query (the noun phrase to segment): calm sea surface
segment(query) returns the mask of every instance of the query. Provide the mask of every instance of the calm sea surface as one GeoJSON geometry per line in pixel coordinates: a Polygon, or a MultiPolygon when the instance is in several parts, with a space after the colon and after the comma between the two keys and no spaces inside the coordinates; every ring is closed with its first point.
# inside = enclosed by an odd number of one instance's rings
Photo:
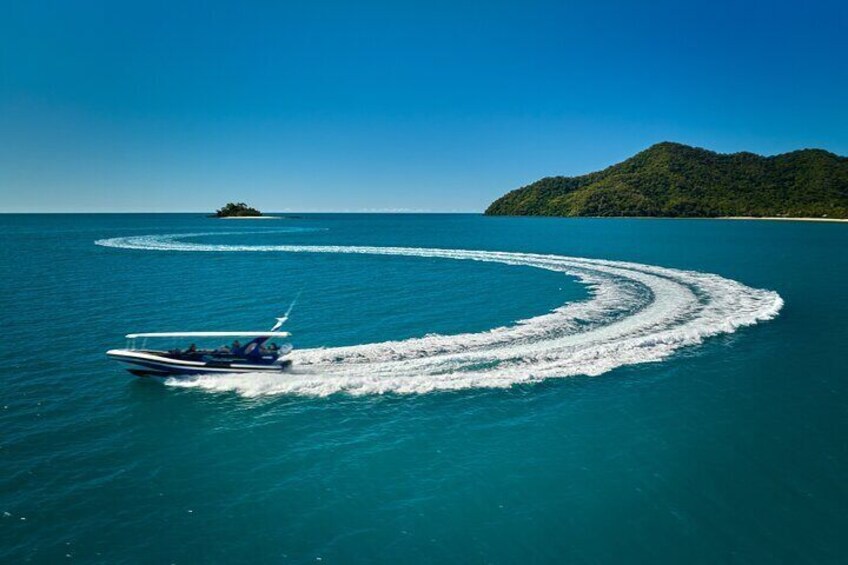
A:
{"type": "MultiPolygon", "coordinates": [[[[848,552],[848,225],[754,221],[488,218],[474,215],[310,215],[274,221],[219,221],[196,215],[0,215],[0,304],[4,333],[0,351],[0,562],[301,562],[844,563],[848,552]],[[461,369],[457,378],[430,357],[493,336],[487,331],[590,300],[597,288],[569,275],[532,266],[428,256],[285,252],[275,246],[364,246],[509,251],[506,261],[534,253],[623,261],[719,275],[752,288],[776,291],[786,303],[777,317],[682,345],[684,322],[656,317],[649,305],[684,298],[678,290],[632,284],[631,311],[618,312],[624,325],[653,314],[651,332],[639,330],[640,345],[626,349],[613,339],[606,354],[566,360],[545,352],[538,337],[508,334],[493,350],[504,358],[461,369]],[[278,377],[239,383],[229,380],[180,383],[132,377],[103,353],[125,345],[124,333],[144,331],[266,330],[300,292],[288,326],[298,351],[395,341],[400,352],[372,349],[385,360],[340,365],[324,381],[320,372],[278,377]],[[392,362],[391,355],[411,355],[413,340],[431,334],[452,336],[408,365],[392,362]],[[547,363],[567,363],[595,376],[550,377],[547,363]],[[676,341],[663,356],[636,358],[666,340],[671,331],[676,341]],[[122,238],[110,248],[94,242],[122,238]]],[[[601,340],[598,319],[574,319],[574,331],[601,340]]],[[[707,304],[699,285],[691,296],[707,304]]]]}

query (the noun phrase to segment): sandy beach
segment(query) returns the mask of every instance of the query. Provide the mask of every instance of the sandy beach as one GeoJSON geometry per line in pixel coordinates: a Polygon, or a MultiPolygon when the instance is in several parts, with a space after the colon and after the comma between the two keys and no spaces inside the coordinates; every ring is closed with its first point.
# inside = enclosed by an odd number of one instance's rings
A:
{"type": "Polygon", "coordinates": [[[264,216],[229,216],[220,218],[218,219],[231,220],[270,220],[283,219],[279,216],[268,216],[262,215],[264,216]]]}
{"type": "Polygon", "coordinates": [[[834,218],[816,218],[794,217],[744,217],[735,216],[731,217],[721,217],[716,219],[735,220],[755,220],[778,221],[788,221],[811,222],[848,222],[848,219],[834,218]]]}

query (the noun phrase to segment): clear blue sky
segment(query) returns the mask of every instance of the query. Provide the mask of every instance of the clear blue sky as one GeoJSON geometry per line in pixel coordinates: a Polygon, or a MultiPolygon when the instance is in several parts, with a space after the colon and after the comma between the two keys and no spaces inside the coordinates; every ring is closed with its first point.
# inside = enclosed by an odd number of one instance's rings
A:
{"type": "Polygon", "coordinates": [[[262,2],[89,1],[3,2],[0,32],[0,211],[206,211],[230,200],[244,200],[265,210],[334,211],[394,210],[479,211],[504,192],[547,175],[584,173],[612,164],[656,142],[672,140],[726,152],[745,150],[768,154],[813,146],[848,155],[848,2],[724,1],[626,2],[460,2],[262,2]]]}

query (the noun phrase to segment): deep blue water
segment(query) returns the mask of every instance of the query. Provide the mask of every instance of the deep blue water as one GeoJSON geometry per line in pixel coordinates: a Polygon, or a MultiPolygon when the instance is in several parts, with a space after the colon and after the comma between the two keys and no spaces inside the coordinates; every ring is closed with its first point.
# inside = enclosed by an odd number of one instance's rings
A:
{"type": "Polygon", "coordinates": [[[0,351],[0,562],[76,560],[91,562],[490,562],[654,563],[659,562],[844,562],[848,549],[848,382],[845,368],[848,334],[848,225],[746,221],[488,218],[470,215],[312,215],[271,222],[223,222],[196,215],[0,215],[0,307],[5,332],[0,351]],[[96,246],[101,238],[210,232],[192,241],[226,244],[354,245],[453,248],[544,253],[635,262],[710,273],[779,293],[786,303],[779,317],[681,349],[660,362],[624,366],[594,377],[551,378],[504,388],[469,387],[451,392],[311,395],[186,389],[132,377],[103,355],[132,331],[231,329],[266,329],[301,291],[288,327],[299,350],[487,330],[550,311],[566,302],[587,300],[589,290],[569,276],[528,267],[433,258],[337,254],[155,251],[96,246]]]}

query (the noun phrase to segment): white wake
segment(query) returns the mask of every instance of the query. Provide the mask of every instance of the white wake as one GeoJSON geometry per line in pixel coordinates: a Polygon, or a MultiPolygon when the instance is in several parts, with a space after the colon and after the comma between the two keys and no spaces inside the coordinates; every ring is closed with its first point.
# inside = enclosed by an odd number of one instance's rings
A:
{"type": "Polygon", "coordinates": [[[776,317],[784,302],[776,292],[752,288],[717,275],[624,262],[539,254],[451,249],[349,246],[227,245],[187,242],[186,238],[213,234],[174,234],[114,238],[96,241],[101,246],[145,250],[199,252],[335,253],[389,255],[480,261],[533,267],[571,275],[590,288],[588,300],[565,304],[549,313],[479,333],[441,335],[352,346],[296,350],[293,356],[295,371],[281,375],[213,375],[167,381],[170,385],[236,392],[246,396],[282,394],[323,396],[339,392],[357,395],[387,393],[423,393],[440,390],[504,387],[558,377],[597,375],[625,365],[660,361],[682,347],[700,344],[706,337],[735,332],[738,328],[776,317]]]}

